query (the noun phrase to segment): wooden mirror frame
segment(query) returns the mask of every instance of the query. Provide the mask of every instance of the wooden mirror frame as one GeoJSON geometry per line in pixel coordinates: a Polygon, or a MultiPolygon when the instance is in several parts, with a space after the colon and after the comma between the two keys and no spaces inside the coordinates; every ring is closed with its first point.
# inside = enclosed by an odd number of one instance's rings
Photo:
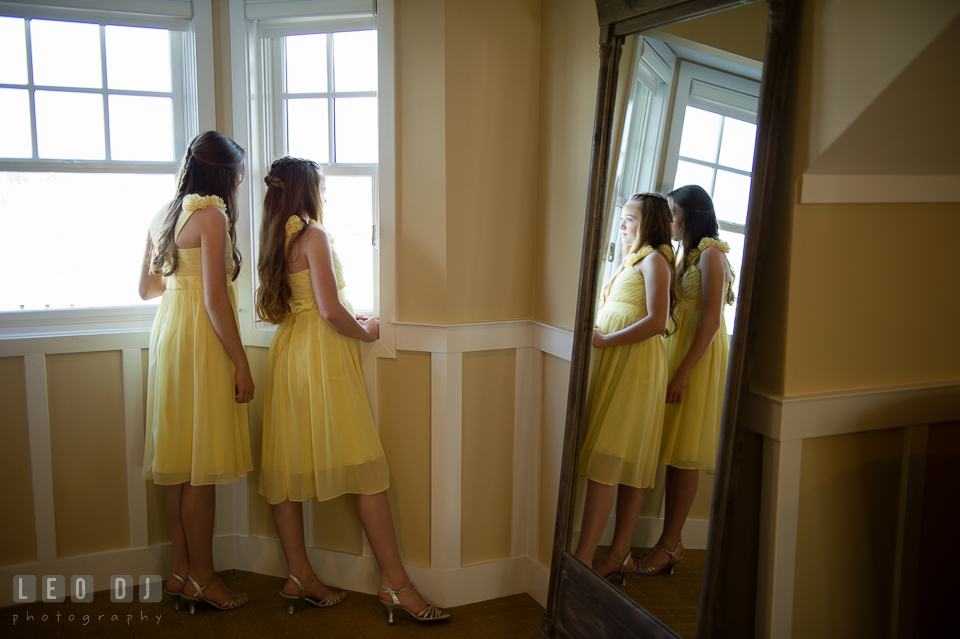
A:
{"type": "MultiPolygon", "coordinates": [[[[789,126],[801,0],[770,0],[765,55],[759,105],[754,177],[752,181],[735,332],[732,341],[722,416],[699,615],[698,638],[754,636],[756,609],[760,478],[756,462],[760,454],[754,441],[745,438],[744,415],[758,307],[754,304],[763,254],[779,190],[791,188],[778,181],[776,161],[787,154],[782,139],[789,126]],[[745,455],[751,456],[752,465],[743,464],[745,455]]],[[[561,476],[547,605],[540,632],[540,638],[637,637],[675,637],[679,636],[568,552],[572,534],[581,442],[585,435],[584,413],[598,282],[606,187],[609,172],[612,129],[621,49],[627,36],[677,21],[747,4],[749,0],[596,0],[600,29],[600,66],[579,286],[561,468],[561,476]]]]}

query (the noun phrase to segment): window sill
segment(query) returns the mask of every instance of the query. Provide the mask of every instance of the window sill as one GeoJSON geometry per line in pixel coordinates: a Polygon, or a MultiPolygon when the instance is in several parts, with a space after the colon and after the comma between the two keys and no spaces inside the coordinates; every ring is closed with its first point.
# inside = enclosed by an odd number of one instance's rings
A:
{"type": "Polygon", "coordinates": [[[150,330],[157,306],[146,306],[85,309],[27,311],[13,311],[0,314],[0,357],[111,350],[121,350],[127,348],[147,348],[150,330]]]}

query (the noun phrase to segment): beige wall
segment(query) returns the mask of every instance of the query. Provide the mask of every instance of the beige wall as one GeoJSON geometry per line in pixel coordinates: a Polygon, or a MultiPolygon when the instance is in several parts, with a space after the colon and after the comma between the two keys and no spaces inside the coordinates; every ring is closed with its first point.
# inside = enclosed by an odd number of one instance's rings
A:
{"type": "Polygon", "coordinates": [[[392,486],[388,489],[401,555],[406,563],[421,566],[430,566],[431,494],[431,357],[429,353],[399,351],[396,360],[380,359],[378,371],[379,431],[390,468],[392,486]]]}
{"type": "Polygon", "coordinates": [[[0,358],[0,404],[3,408],[3,423],[0,429],[0,486],[5,487],[0,493],[0,565],[11,565],[36,561],[37,556],[32,487],[30,480],[31,472],[24,361],[22,357],[0,358]]]}
{"type": "Polygon", "coordinates": [[[46,356],[46,363],[57,552],[58,558],[80,555],[130,546],[125,435],[120,352],[113,351],[46,356]]]}
{"type": "Polygon", "coordinates": [[[445,11],[446,169],[448,316],[450,323],[526,318],[533,316],[533,257],[537,171],[537,140],[540,10],[540,0],[455,0],[447,2],[445,11]]]}
{"type": "Polygon", "coordinates": [[[793,623],[794,638],[817,637],[872,638],[890,635],[890,609],[892,600],[899,501],[900,475],[903,452],[904,428],[810,439],[803,443],[793,623]]]}
{"type": "Polygon", "coordinates": [[[534,317],[540,322],[569,330],[573,327],[578,281],[599,65],[599,35],[595,4],[589,0],[558,0],[544,3],[542,7],[539,132],[536,220],[535,302],[534,317]]]}
{"type": "Polygon", "coordinates": [[[513,454],[516,350],[511,349],[468,353],[463,353],[462,493],[461,564],[468,565],[512,557],[512,518],[514,463],[513,454]]]}
{"type": "MultiPolygon", "coordinates": [[[[872,3],[868,12],[863,4],[832,0],[807,0],[802,18],[795,108],[787,113],[786,161],[778,176],[782,199],[776,203],[759,294],[759,332],[752,375],[753,387],[784,396],[828,396],[865,390],[940,383],[955,384],[960,377],[960,345],[951,337],[960,308],[959,298],[948,293],[955,261],[950,240],[960,232],[959,204],[797,204],[794,188],[823,151],[859,122],[862,114],[907,122],[928,114],[897,99],[886,104],[882,96],[901,71],[933,42],[960,8],[955,2],[872,3]],[[907,228],[921,228],[916,257],[900,258],[897,247],[914,243],[904,237],[907,228]]],[[[900,473],[904,448],[904,430],[898,429],[805,440],[803,445],[792,628],[795,637],[830,636],[880,636],[889,632],[900,473]]],[[[840,174],[870,173],[862,154],[848,148],[840,174]]],[[[957,134],[953,116],[927,123],[948,136],[957,134]]],[[[870,416],[857,414],[849,418],[861,423],[870,416]]]]}
{"type": "Polygon", "coordinates": [[[444,4],[443,0],[424,0],[416,3],[400,2],[396,8],[396,45],[397,203],[397,315],[401,321],[443,323],[447,321],[447,283],[445,141],[444,4]]]}
{"type": "Polygon", "coordinates": [[[398,319],[405,321],[456,323],[525,318],[533,316],[533,253],[536,199],[540,3],[534,0],[478,2],[451,0],[445,2],[399,3],[397,12],[398,232],[397,261],[398,319]]]}
{"type": "Polygon", "coordinates": [[[767,24],[768,4],[761,1],[658,28],[658,30],[699,43],[761,62],[764,58],[767,24]]]}

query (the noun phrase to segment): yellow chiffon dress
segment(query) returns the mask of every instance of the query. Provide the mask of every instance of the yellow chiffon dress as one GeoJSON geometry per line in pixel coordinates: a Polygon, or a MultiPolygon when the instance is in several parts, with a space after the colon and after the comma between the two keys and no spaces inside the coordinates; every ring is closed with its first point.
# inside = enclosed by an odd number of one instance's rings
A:
{"type": "MultiPolygon", "coordinates": [[[[268,360],[259,491],[271,505],[287,500],[302,501],[315,497],[321,502],[346,493],[375,494],[389,487],[389,470],[369,406],[362,373],[359,340],[340,334],[322,318],[316,302],[309,269],[286,275],[292,290],[290,301],[291,311],[278,326],[270,347],[268,360]]],[[[333,260],[340,300],[351,314],[354,310],[345,295],[342,266],[334,249],[333,260]]],[[[304,227],[301,218],[292,215],[286,226],[287,244],[304,227]]]]}
{"type": "MultiPolygon", "coordinates": [[[[729,353],[729,340],[723,312],[719,330],[703,356],[690,372],[682,401],[676,404],[666,404],[660,458],[660,462],[682,469],[714,469],[729,353]]],[[[680,295],[675,312],[677,324],[676,329],[666,340],[668,366],[670,377],[674,374],[690,347],[702,318],[702,279],[697,264],[701,254],[707,247],[715,247],[727,254],[730,245],[710,237],[702,239],[697,248],[687,254],[688,266],[680,283],[680,295]]],[[[726,299],[729,283],[725,283],[722,298],[726,299]]]]}
{"type": "MultiPolygon", "coordinates": [[[[587,396],[588,429],[580,457],[580,474],[596,482],[607,485],[624,484],[639,488],[653,487],[658,462],[666,386],[666,356],[662,338],[656,336],[638,343],[594,350],[587,396]]],[[[598,309],[596,324],[603,334],[614,333],[647,317],[645,281],[633,266],[658,249],[672,265],[675,254],[670,246],[664,245],[656,249],[649,245],[625,258],[623,267],[611,282],[598,309]]]]}
{"type": "MultiPolygon", "coordinates": [[[[178,270],[165,279],[165,289],[152,326],[149,347],[145,447],[142,477],[158,484],[170,485],[188,482],[194,485],[231,483],[253,469],[249,440],[247,406],[235,402],[235,367],[215,331],[205,308],[200,248],[178,249],[178,270]]],[[[175,239],[194,211],[210,206],[227,210],[220,197],[192,195],[184,197],[181,213],[175,229],[175,239]]],[[[228,283],[227,292],[236,320],[236,295],[233,283],[228,283]]],[[[228,275],[233,270],[232,253],[228,236],[225,254],[228,275]]]]}

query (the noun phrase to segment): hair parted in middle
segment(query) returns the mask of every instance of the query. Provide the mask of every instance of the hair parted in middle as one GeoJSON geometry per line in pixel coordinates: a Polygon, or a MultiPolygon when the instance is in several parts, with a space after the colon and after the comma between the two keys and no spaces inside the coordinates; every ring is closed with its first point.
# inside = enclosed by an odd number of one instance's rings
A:
{"type": "MultiPolygon", "coordinates": [[[[623,206],[636,205],[640,214],[637,236],[630,247],[624,247],[624,258],[639,251],[648,244],[658,251],[661,246],[669,246],[672,252],[671,225],[671,214],[666,198],[658,193],[633,194],[623,206]]],[[[669,292],[670,299],[668,317],[673,320],[679,293],[679,281],[676,274],[674,263],[669,263],[671,274],[669,292]]],[[[626,268],[624,261],[603,288],[603,299],[607,298],[615,278],[626,268]]],[[[669,321],[665,335],[669,335],[672,331],[670,327],[676,327],[676,321],[669,321]]]]}
{"type": "MultiPolygon", "coordinates": [[[[291,216],[298,216],[306,222],[313,221],[323,225],[323,187],[325,178],[320,165],[311,160],[288,157],[283,157],[273,162],[268,173],[264,179],[267,189],[264,199],[260,232],[258,266],[259,284],[256,295],[256,311],[259,318],[276,325],[291,311],[289,302],[292,290],[286,278],[288,261],[287,248],[286,223],[291,216]]],[[[289,242],[291,248],[296,245],[301,233],[289,242]]]]}

